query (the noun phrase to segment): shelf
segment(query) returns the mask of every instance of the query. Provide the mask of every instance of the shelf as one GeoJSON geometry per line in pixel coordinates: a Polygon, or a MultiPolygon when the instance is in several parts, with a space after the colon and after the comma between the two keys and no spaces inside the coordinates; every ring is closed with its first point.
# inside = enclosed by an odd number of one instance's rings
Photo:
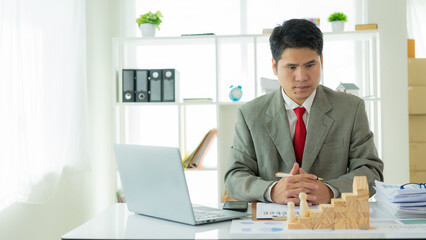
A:
{"type": "Polygon", "coordinates": [[[377,38],[379,35],[379,31],[375,30],[364,30],[362,31],[350,31],[339,33],[335,33],[329,32],[323,33],[324,41],[343,41],[352,40],[350,41],[357,40],[369,40],[373,38],[377,38]]]}
{"type": "Polygon", "coordinates": [[[243,105],[248,102],[218,102],[218,105],[243,105]]]}
{"type": "Polygon", "coordinates": [[[246,103],[247,102],[120,102],[115,104],[117,105],[115,106],[181,106],[200,105],[242,105],[246,103]]]}
{"type": "Polygon", "coordinates": [[[183,169],[186,171],[217,171],[217,168],[213,167],[209,167],[207,168],[189,168],[183,169]]]}
{"type": "Polygon", "coordinates": [[[179,105],[179,103],[175,102],[120,102],[115,104],[117,105],[115,106],[157,106],[170,106],[179,105]]]}
{"type": "MultiPolygon", "coordinates": [[[[161,43],[163,40],[167,45],[169,40],[175,41],[178,40],[182,40],[182,43],[184,43],[186,39],[188,43],[194,43],[194,41],[200,41],[200,44],[204,40],[226,39],[233,38],[237,39],[246,38],[269,38],[270,34],[246,34],[242,35],[208,35],[186,36],[178,36],[156,37],[149,37],[117,38],[113,38],[113,41],[122,42],[126,41],[126,44],[149,44],[149,42],[155,42],[156,45],[161,43]]],[[[362,31],[348,31],[339,33],[329,32],[323,32],[324,41],[325,40],[368,40],[372,38],[376,38],[380,32],[377,30],[364,30],[362,31]]]]}
{"type": "MultiPolygon", "coordinates": [[[[128,102],[120,102],[115,104],[117,105],[115,106],[181,106],[202,105],[207,105],[236,106],[241,105],[241,106],[247,103],[248,102],[179,102],[128,102]]],[[[366,101],[379,101],[382,99],[377,97],[372,96],[368,96],[366,97],[359,97],[366,101]]]]}

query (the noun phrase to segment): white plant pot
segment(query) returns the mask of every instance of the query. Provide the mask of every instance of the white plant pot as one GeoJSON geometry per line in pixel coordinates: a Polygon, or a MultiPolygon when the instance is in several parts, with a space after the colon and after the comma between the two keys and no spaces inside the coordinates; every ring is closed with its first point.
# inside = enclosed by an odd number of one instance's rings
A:
{"type": "Polygon", "coordinates": [[[140,28],[142,36],[145,37],[154,37],[156,32],[156,25],[154,24],[146,23],[144,24],[140,24],[140,28]]]}
{"type": "Polygon", "coordinates": [[[335,32],[342,32],[344,31],[344,27],[345,23],[344,21],[333,21],[332,23],[331,21],[332,31],[335,32]]]}

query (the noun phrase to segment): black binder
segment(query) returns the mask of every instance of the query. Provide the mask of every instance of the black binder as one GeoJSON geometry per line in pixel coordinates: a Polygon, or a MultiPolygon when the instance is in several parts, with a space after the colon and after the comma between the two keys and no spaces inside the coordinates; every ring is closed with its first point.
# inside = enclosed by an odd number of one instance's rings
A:
{"type": "Polygon", "coordinates": [[[136,69],[136,102],[148,102],[149,96],[148,97],[149,83],[148,79],[149,77],[149,70],[142,69],[138,69],[137,71],[136,69]]]}
{"type": "Polygon", "coordinates": [[[175,100],[175,70],[173,69],[163,69],[163,99],[162,97],[163,102],[174,102],[175,100]]]}
{"type": "Polygon", "coordinates": [[[160,69],[151,69],[149,72],[150,77],[149,82],[149,87],[150,91],[149,96],[149,101],[152,102],[161,102],[162,100],[162,70],[160,69]]]}
{"type": "Polygon", "coordinates": [[[123,93],[122,100],[124,102],[135,102],[135,71],[131,69],[123,69],[122,72],[122,95],[123,93]]]}

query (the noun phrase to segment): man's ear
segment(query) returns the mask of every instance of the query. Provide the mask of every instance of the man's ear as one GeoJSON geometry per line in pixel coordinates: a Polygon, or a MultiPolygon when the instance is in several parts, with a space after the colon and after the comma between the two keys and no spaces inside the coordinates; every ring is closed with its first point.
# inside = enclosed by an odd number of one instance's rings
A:
{"type": "Polygon", "coordinates": [[[320,57],[321,65],[322,67],[323,65],[323,55],[322,53],[320,57]]]}
{"type": "Polygon", "coordinates": [[[274,74],[274,75],[278,75],[277,70],[277,63],[273,57],[272,59],[272,66],[274,74]]]}

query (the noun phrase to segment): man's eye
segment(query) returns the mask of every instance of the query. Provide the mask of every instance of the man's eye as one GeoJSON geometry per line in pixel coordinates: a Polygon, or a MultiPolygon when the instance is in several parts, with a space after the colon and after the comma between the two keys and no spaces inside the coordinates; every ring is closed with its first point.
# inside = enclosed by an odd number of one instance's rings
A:
{"type": "Polygon", "coordinates": [[[314,66],[316,64],[309,64],[305,66],[308,68],[310,68],[314,66]]]}
{"type": "Polygon", "coordinates": [[[288,69],[293,70],[297,68],[294,66],[287,66],[288,69]]]}

